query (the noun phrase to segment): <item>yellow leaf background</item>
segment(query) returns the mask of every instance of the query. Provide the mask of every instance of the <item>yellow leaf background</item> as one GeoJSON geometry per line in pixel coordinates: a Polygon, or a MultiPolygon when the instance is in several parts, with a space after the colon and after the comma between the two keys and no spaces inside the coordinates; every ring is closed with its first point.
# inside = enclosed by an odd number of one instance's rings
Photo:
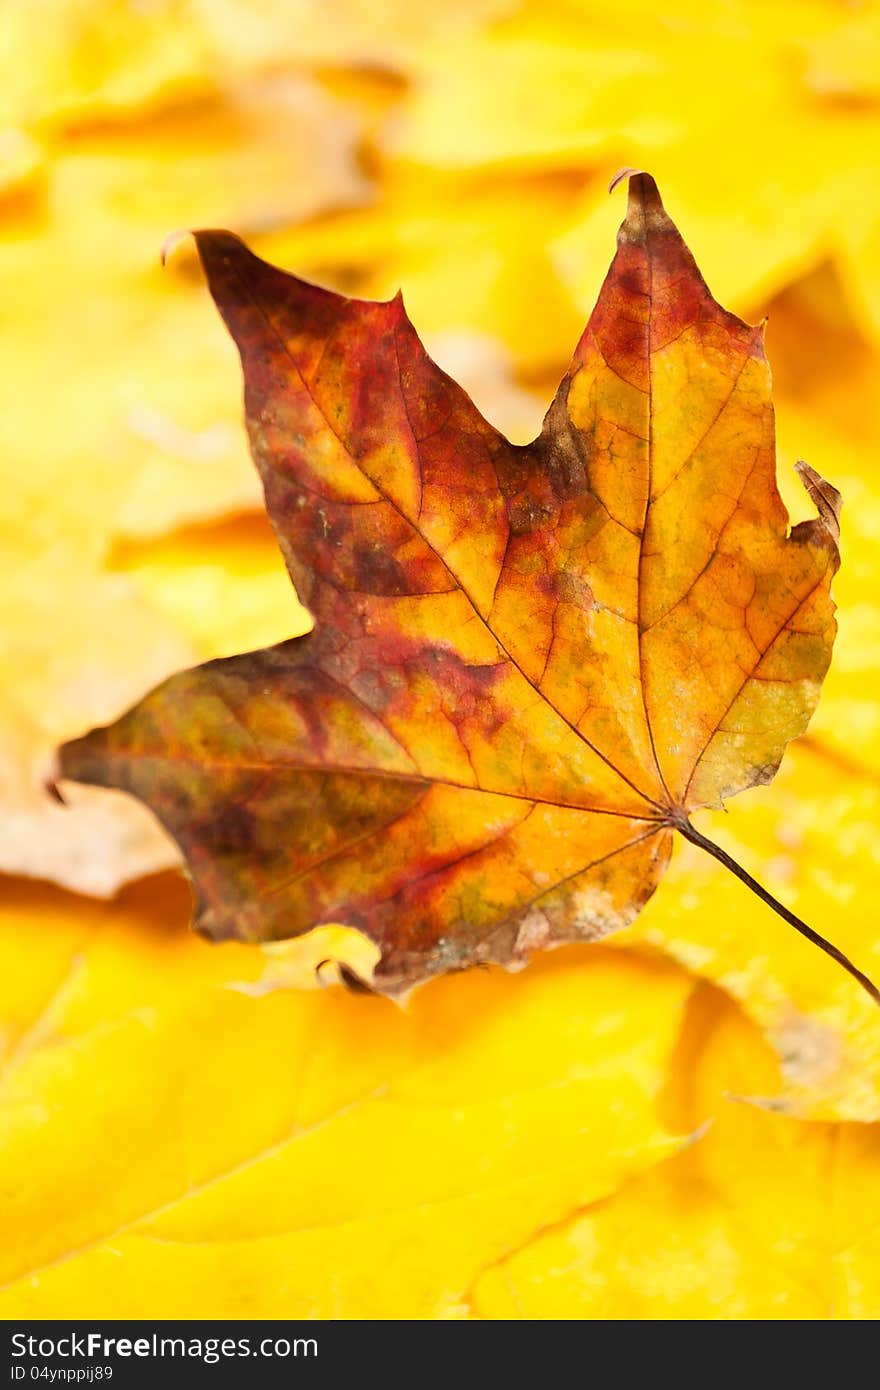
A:
{"type": "Polygon", "coordinates": [[[0,15],[0,246],[4,403],[0,416],[3,670],[0,674],[0,867],[7,874],[0,913],[0,1316],[56,1317],[874,1318],[880,1315],[880,1016],[850,980],[689,845],[638,922],[603,946],[561,950],[516,975],[479,971],[429,984],[406,1007],[316,986],[324,957],[357,958],[365,943],[336,928],[270,951],[210,946],[188,933],[189,898],[171,845],[127,798],[65,786],[66,808],[45,794],[53,744],[111,718],[173,668],[303,632],[309,621],[285,579],[244,447],[237,362],[182,242],[163,273],[158,254],[166,234],[193,225],[231,226],[267,257],[349,293],[384,296],[403,286],[410,313],[435,355],[515,439],[531,437],[608,266],[621,206],[603,190],[618,165],[649,166],[718,298],[752,320],[765,315],[776,385],[782,486],[796,516],[803,515],[791,464],[804,455],[844,492],[839,644],[816,719],[773,783],[706,819],[707,828],[775,893],[877,977],[880,454],[880,6],[827,0],[539,0],[339,0],[331,9],[317,0],[40,0],[0,15]]]}

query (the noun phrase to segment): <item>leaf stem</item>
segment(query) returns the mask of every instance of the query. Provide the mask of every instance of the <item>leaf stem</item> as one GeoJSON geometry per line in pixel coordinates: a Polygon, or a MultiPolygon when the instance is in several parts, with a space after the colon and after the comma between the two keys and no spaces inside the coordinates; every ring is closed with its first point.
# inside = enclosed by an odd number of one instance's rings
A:
{"type": "Polygon", "coordinates": [[[880,1007],[880,989],[867,975],[857,968],[845,954],[782,904],[743,868],[723,849],[694,828],[685,815],[677,816],[673,823],[684,837],[713,857],[745,884],[751,891],[791,926],[838,963],[860,984],[876,1004],[880,1007]]]}

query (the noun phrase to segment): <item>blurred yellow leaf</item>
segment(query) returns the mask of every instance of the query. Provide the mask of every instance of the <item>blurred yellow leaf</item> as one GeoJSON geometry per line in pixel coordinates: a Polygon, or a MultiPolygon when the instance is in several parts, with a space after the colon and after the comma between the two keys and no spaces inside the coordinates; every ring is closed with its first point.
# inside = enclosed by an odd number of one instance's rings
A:
{"type": "Polygon", "coordinates": [[[834,5],[694,5],[680,1],[670,10],[632,2],[612,10],[589,0],[522,6],[515,18],[456,43],[436,44],[388,137],[389,157],[436,171],[520,172],[600,169],[604,174],[569,209],[569,229],[546,231],[559,275],[583,315],[590,310],[617,220],[600,188],[617,164],[650,168],[661,181],[669,210],[683,228],[716,298],[740,308],[765,298],[833,249],[855,266],[869,315],[880,316],[876,250],[877,202],[872,190],[873,153],[880,137],[880,107],[872,90],[852,76],[847,100],[817,82],[805,54],[823,52],[831,39],[835,47],[830,61],[842,72],[866,64],[862,50],[874,42],[874,19],[847,27],[834,5]],[[724,82],[706,53],[724,52],[724,82]]]}
{"type": "Polygon", "coordinates": [[[0,1094],[5,1233],[0,1311],[4,1317],[455,1316],[480,1268],[676,1148],[677,1138],[663,1119],[661,1093],[692,982],[675,967],[600,948],[560,952],[515,978],[493,970],[442,981],[417,993],[406,1011],[383,999],[329,992],[241,992],[260,973],[260,953],[239,946],[209,947],[187,933],[188,896],[170,876],[127,890],[115,905],[89,904],[50,889],[20,888],[9,893],[0,928],[0,1008],[6,1052],[0,1094]]]}
{"type": "Polygon", "coordinates": [[[880,398],[875,385],[880,376],[880,351],[864,338],[837,265],[827,262],[777,296],[769,307],[768,347],[778,388],[779,409],[777,419],[783,488],[788,503],[796,508],[793,464],[803,456],[831,476],[846,498],[842,523],[842,568],[835,581],[839,628],[834,660],[809,734],[853,768],[861,768],[875,783],[880,774],[880,612],[877,602],[880,543],[880,490],[877,479],[877,459],[880,454],[880,398]]]}
{"type": "Polygon", "coordinates": [[[0,197],[7,200],[30,190],[44,171],[45,156],[41,145],[25,132],[14,127],[0,128],[0,197]]]}
{"type": "Polygon", "coordinates": [[[697,1059],[689,1092],[681,1097],[681,1110],[691,1124],[709,1122],[704,1135],[685,1151],[635,1180],[614,1196],[538,1239],[482,1276],[473,1290],[472,1311],[483,1318],[722,1319],[861,1319],[880,1314],[880,1264],[876,1259],[880,1218],[880,1126],[806,1125],[748,1103],[749,1095],[775,1089],[779,1081],[765,1045],[735,1010],[710,993],[695,1002],[683,1039],[697,1059]]]}
{"type": "Polygon", "coordinates": [[[267,517],[260,513],[235,517],[213,524],[184,527],[154,541],[119,541],[110,556],[113,568],[124,574],[137,593],[177,631],[185,634],[197,650],[216,656],[233,654],[243,632],[250,644],[272,643],[308,630],[311,618],[293,596],[267,517]]]}
{"type": "Polygon", "coordinates": [[[356,125],[336,102],[304,77],[275,79],[124,128],[102,127],[69,139],[47,168],[47,188],[11,212],[0,248],[0,267],[7,287],[0,335],[9,405],[0,416],[0,476],[5,494],[0,528],[7,578],[0,608],[0,626],[6,659],[0,686],[0,795],[6,823],[0,867],[50,877],[87,892],[107,893],[132,876],[177,862],[167,839],[126,799],[107,802],[73,792],[67,812],[43,793],[50,751],[60,738],[113,714],[183,663],[249,644],[254,630],[274,642],[302,630],[307,620],[288,587],[269,528],[249,544],[207,547],[197,568],[181,560],[178,578],[162,583],[169,552],[121,573],[107,566],[116,538],[157,538],[182,526],[261,507],[261,493],[242,438],[236,356],[216,332],[202,288],[161,270],[158,250],[167,231],[207,220],[269,225],[363,196],[366,187],[355,160],[356,125]]]}
{"type": "Polygon", "coordinates": [[[854,7],[853,19],[841,23],[830,32],[803,37],[794,45],[803,55],[805,83],[818,94],[842,101],[880,103],[880,15],[874,7],[873,12],[866,7],[854,7]]]}
{"type": "Polygon", "coordinates": [[[583,317],[560,282],[546,249],[549,236],[566,222],[574,194],[584,184],[583,176],[552,175],[523,182],[508,178],[488,180],[429,174],[414,167],[402,167],[387,176],[381,203],[285,230],[256,244],[262,256],[330,287],[366,298],[389,298],[402,286],[409,315],[425,338],[452,331],[475,331],[499,340],[526,376],[556,369],[561,353],[567,359],[583,328],[583,317]]]}
{"type": "MultiPolygon", "coordinates": [[[[721,984],[767,1032],[783,1059],[789,1110],[819,1118],[880,1120],[880,1033],[876,1007],[831,960],[761,905],[734,878],[690,845],[675,854],[664,887],[634,924],[611,940],[625,946],[640,941],[663,949],[697,973],[721,984]]],[[[705,813],[701,819],[709,834],[794,911],[876,977],[880,970],[880,942],[876,929],[875,888],[880,867],[876,828],[880,806],[880,787],[855,769],[845,767],[815,748],[794,743],[772,787],[754,789],[746,806],[733,799],[725,816],[705,813]]]]}
{"type": "Polygon", "coordinates": [[[407,68],[438,33],[464,35],[512,9],[511,0],[448,0],[441,11],[406,0],[335,0],[331,24],[323,0],[133,0],[33,0],[29,4],[4,6],[0,14],[0,51],[15,57],[5,68],[0,103],[0,123],[34,125],[43,129],[150,111],[163,104],[210,92],[220,84],[287,64],[357,64],[407,68]]]}
{"type": "Polygon", "coordinates": [[[128,798],[96,798],[86,789],[74,789],[69,807],[59,806],[42,787],[51,773],[50,754],[62,729],[79,725],[83,718],[106,719],[134,693],[165,677],[197,649],[141,599],[124,576],[102,575],[75,546],[57,541],[33,555],[33,539],[25,532],[20,541],[4,537],[4,556],[10,567],[0,597],[0,621],[6,661],[0,687],[0,792],[4,826],[0,862],[4,868],[38,876],[51,875],[95,894],[109,894],[127,877],[176,862],[176,854],[150,818],[133,809],[128,798]]]}
{"type": "Polygon", "coordinates": [[[157,100],[206,88],[210,82],[207,48],[185,0],[166,0],[140,5],[127,0],[36,0],[32,3],[5,5],[0,12],[0,51],[8,55],[0,99],[0,121],[47,126],[63,120],[91,118],[117,110],[142,110],[157,100]]]}
{"type": "Polygon", "coordinates": [[[435,44],[438,35],[462,37],[516,8],[517,0],[447,0],[442,7],[405,0],[333,0],[332,21],[323,0],[200,0],[189,1],[221,64],[273,65],[283,60],[323,65],[338,64],[408,70],[435,44]]]}

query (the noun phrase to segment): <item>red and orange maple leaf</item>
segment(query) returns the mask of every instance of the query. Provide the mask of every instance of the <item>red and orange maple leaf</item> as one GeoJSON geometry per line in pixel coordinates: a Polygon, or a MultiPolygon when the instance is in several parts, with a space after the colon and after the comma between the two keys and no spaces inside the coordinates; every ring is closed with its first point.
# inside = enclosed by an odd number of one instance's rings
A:
{"type": "Polygon", "coordinates": [[[688,814],[774,776],[787,743],[806,728],[830,659],[835,627],[829,585],[837,566],[838,493],[804,465],[801,473],[820,516],[791,529],[776,487],[773,411],[762,333],[716,305],[647,174],[634,174],[615,260],[539,436],[530,446],[512,446],[426,354],[398,296],[387,304],[350,300],[303,282],[263,262],[226,231],[195,234],[212,294],[243,356],[248,432],[276,533],[298,594],[314,615],[314,631],[278,646],[205,665],[170,679],[115,723],[64,746],[62,775],[127,790],[144,799],[181,845],[198,893],[197,926],[212,937],[269,941],[335,921],[357,926],[382,948],[375,985],[394,993],[430,975],[482,961],[516,962],[541,945],[600,936],[631,921],[660,881],[676,828],[723,858],[690,824],[688,814]]]}

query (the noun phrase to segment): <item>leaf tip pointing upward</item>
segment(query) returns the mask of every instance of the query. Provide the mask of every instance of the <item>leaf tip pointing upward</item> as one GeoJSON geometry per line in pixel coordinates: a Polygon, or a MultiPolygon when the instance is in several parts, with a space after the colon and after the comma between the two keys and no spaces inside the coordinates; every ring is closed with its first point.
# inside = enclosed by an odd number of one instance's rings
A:
{"type": "Polygon", "coordinates": [[[610,181],[609,192],[613,192],[625,178],[629,180],[627,213],[621,231],[628,230],[631,239],[643,238],[647,232],[662,227],[672,227],[671,222],[666,212],[655,179],[648,173],[639,169],[627,167],[620,170],[610,181]]]}

